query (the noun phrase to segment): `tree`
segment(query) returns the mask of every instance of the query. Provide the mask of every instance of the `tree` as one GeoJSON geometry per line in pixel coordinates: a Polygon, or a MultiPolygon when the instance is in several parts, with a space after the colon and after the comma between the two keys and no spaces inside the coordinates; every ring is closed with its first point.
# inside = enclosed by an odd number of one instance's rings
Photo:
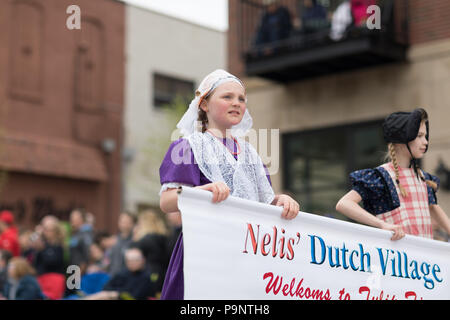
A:
{"type": "Polygon", "coordinates": [[[164,157],[171,143],[180,137],[179,130],[175,128],[177,123],[187,109],[187,103],[185,98],[179,96],[175,98],[173,103],[163,106],[158,112],[158,124],[151,128],[148,128],[145,142],[136,152],[132,167],[128,170],[126,178],[129,186],[133,193],[138,193],[148,201],[148,203],[159,207],[159,191],[161,187],[159,177],[159,168],[164,157]]]}

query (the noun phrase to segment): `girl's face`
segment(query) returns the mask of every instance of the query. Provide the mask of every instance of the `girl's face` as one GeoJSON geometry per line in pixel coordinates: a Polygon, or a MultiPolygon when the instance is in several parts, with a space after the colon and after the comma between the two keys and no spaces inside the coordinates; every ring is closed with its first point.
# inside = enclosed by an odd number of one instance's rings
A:
{"type": "Polygon", "coordinates": [[[203,101],[200,107],[207,113],[208,121],[208,128],[210,129],[215,128],[225,132],[226,129],[230,129],[231,127],[240,123],[246,110],[246,100],[244,88],[239,84],[235,82],[226,82],[215,89],[207,101],[203,101]]]}
{"type": "Polygon", "coordinates": [[[412,154],[414,158],[419,159],[423,157],[426,151],[427,146],[428,142],[426,138],[426,134],[427,132],[425,122],[422,122],[420,126],[418,134],[415,140],[409,142],[409,146],[412,154]]]}

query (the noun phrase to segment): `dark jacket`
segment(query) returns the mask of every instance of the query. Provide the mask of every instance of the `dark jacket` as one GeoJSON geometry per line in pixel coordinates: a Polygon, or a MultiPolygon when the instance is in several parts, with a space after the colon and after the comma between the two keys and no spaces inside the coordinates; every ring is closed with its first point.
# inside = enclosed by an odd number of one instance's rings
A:
{"type": "Polygon", "coordinates": [[[112,276],[122,271],[126,266],[125,264],[124,253],[132,241],[132,233],[130,236],[126,238],[124,238],[120,235],[117,236],[117,241],[115,245],[111,248],[110,255],[110,259],[109,272],[112,276]]]}
{"type": "Polygon", "coordinates": [[[147,270],[143,270],[135,272],[131,272],[128,270],[124,270],[111,278],[106,284],[102,290],[109,291],[118,291],[120,299],[127,299],[144,300],[150,297],[154,297],[156,293],[155,285],[151,282],[150,278],[150,274],[147,270]]]}
{"type": "Polygon", "coordinates": [[[147,269],[151,272],[152,276],[152,281],[156,283],[157,290],[161,292],[163,283],[165,276],[165,272],[167,268],[170,257],[170,253],[168,245],[168,238],[163,235],[153,233],[149,233],[144,236],[139,240],[133,243],[132,242],[132,246],[137,247],[141,250],[146,259],[146,265],[147,269]]]}
{"type": "MultiPolygon", "coordinates": [[[[363,206],[365,210],[375,215],[385,213],[394,210],[400,206],[400,201],[394,182],[386,169],[381,166],[373,169],[366,169],[355,171],[350,174],[350,181],[352,185],[352,189],[356,191],[361,197],[363,201],[363,206]]],[[[428,185],[427,188],[429,204],[437,204],[436,191],[428,185]]],[[[433,180],[439,187],[439,178],[438,178],[423,171],[426,180],[433,180]]]]}
{"type": "Polygon", "coordinates": [[[286,7],[280,6],[282,7],[277,8],[275,12],[266,12],[261,19],[261,23],[258,30],[255,42],[256,45],[274,42],[284,39],[288,38],[290,36],[292,29],[291,17],[289,11],[286,7]]]}
{"type": "Polygon", "coordinates": [[[11,291],[12,283],[9,281],[6,282],[3,291],[3,295],[9,300],[40,300],[44,299],[44,296],[37,281],[35,277],[30,275],[26,275],[20,279],[15,293],[15,297],[11,296],[11,291]]]}
{"type": "Polygon", "coordinates": [[[89,262],[90,252],[89,248],[93,240],[92,229],[84,226],[77,232],[71,236],[69,247],[70,246],[70,265],[76,265],[80,266],[89,262]]]}
{"type": "Polygon", "coordinates": [[[37,252],[35,256],[33,264],[36,270],[38,275],[41,275],[47,273],[64,273],[64,248],[60,245],[53,245],[46,243],[44,249],[37,252]]]}

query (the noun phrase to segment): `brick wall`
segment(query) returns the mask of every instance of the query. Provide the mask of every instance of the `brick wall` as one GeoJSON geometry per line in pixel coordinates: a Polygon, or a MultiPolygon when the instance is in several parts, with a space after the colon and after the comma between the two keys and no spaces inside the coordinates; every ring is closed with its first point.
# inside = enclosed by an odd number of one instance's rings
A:
{"type": "MultiPolygon", "coordinates": [[[[67,208],[73,203],[83,205],[96,216],[97,228],[115,230],[121,203],[121,157],[124,87],[125,3],[113,0],[79,0],[75,2],[81,8],[81,30],[70,30],[65,26],[68,15],[65,10],[75,1],[67,0],[0,0],[0,117],[0,170],[9,171],[7,182],[0,194],[0,206],[12,206],[21,201],[29,208],[33,208],[32,199],[51,198],[58,207],[67,208]],[[101,148],[101,143],[106,138],[115,139],[116,149],[107,155],[101,148]],[[30,179],[37,185],[42,188],[28,188],[30,179]],[[52,187],[53,182],[61,187],[52,187]]],[[[36,221],[32,209],[27,209],[21,222],[28,224],[36,221]]]]}
{"type": "Polygon", "coordinates": [[[443,39],[450,38],[450,1],[446,0],[409,0],[409,11],[410,21],[409,25],[410,37],[410,43],[411,45],[443,39]]]}

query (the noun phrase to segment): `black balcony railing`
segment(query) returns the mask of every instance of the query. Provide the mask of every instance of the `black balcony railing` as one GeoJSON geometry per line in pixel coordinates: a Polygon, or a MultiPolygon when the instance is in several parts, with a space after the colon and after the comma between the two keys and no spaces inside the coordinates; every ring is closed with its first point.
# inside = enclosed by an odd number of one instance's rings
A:
{"type": "Polygon", "coordinates": [[[246,73],[251,76],[260,76],[284,82],[384,63],[404,60],[408,43],[408,10],[407,0],[240,0],[238,7],[238,16],[239,48],[246,65],[246,73]]]}

